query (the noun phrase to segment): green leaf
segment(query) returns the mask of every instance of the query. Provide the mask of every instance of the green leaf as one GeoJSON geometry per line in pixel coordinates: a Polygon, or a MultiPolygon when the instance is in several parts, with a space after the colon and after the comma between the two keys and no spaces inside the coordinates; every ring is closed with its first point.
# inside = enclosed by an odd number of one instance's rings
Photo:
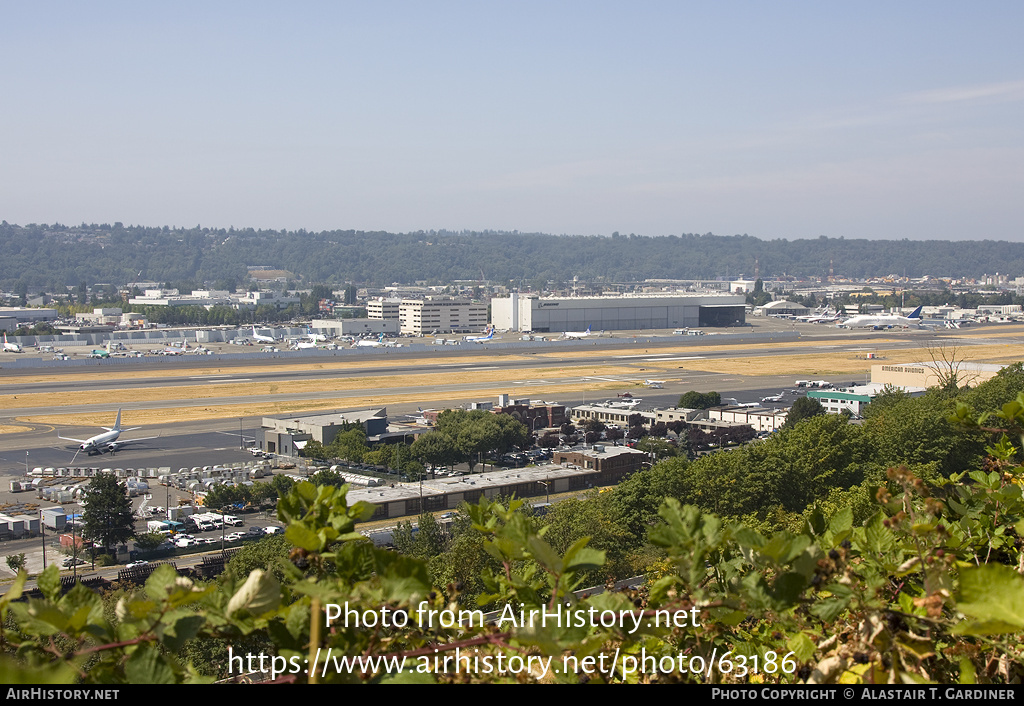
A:
{"type": "Polygon", "coordinates": [[[150,684],[171,684],[176,683],[174,671],[157,649],[150,645],[141,645],[131,655],[125,665],[125,674],[129,683],[150,684]]]}
{"type": "Polygon", "coordinates": [[[192,614],[190,615],[182,615],[174,619],[171,615],[165,616],[161,633],[161,643],[173,652],[180,650],[186,641],[194,637],[202,627],[205,622],[205,616],[192,614]]]}
{"type": "Polygon", "coordinates": [[[804,576],[795,572],[787,572],[778,577],[775,581],[773,587],[773,596],[781,609],[795,604],[804,589],[808,585],[804,576]]]}
{"type": "Polygon", "coordinates": [[[976,672],[973,664],[970,659],[966,657],[961,657],[959,664],[961,672],[959,679],[959,684],[976,684],[976,672]]]}
{"type": "Polygon", "coordinates": [[[829,523],[829,531],[836,537],[841,534],[851,530],[853,523],[853,515],[852,508],[848,506],[834,514],[829,523]]]}
{"type": "Polygon", "coordinates": [[[817,648],[814,642],[803,633],[798,633],[790,638],[787,643],[788,650],[794,653],[798,661],[803,662],[810,662],[814,657],[817,648]]]}
{"type": "Polygon", "coordinates": [[[60,595],[60,579],[59,570],[56,565],[51,564],[37,577],[37,585],[45,597],[51,601],[56,601],[60,595]]]}
{"type": "Polygon", "coordinates": [[[260,569],[252,571],[244,584],[232,597],[228,603],[226,611],[228,615],[234,615],[244,609],[253,615],[260,615],[275,609],[280,605],[281,597],[281,588],[279,583],[273,575],[260,569]]]}
{"type": "Polygon", "coordinates": [[[895,546],[895,542],[892,531],[884,526],[885,516],[880,510],[871,519],[865,527],[865,547],[867,551],[873,554],[882,554],[888,552],[895,546]]]}
{"type": "Polygon", "coordinates": [[[177,580],[179,577],[176,571],[169,564],[163,564],[158,567],[149,577],[146,581],[145,587],[147,595],[156,601],[160,602],[167,599],[170,594],[175,588],[177,580]]]}
{"type": "Polygon", "coordinates": [[[293,545],[311,552],[320,552],[324,547],[324,543],[319,534],[302,524],[296,522],[289,525],[286,529],[285,534],[285,538],[293,545]]]}
{"type": "Polygon", "coordinates": [[[18,574],[11,586],[0,599],[0,609],[6,609],[9,603],[17,600],[21,597],[25,583],[27,579],[27,573],[22,569],[18,574]]]}
{"type": "Polygon", "coordinates": [[[957,599],[957,609],[974,620],[954,627],[954,632],[965,634],[1001,634],[1024,629],[1024,579],[1010,567],[997,564],[988,564],[977,567],[964,569],[961,574],[960,589],[957,599]]]}

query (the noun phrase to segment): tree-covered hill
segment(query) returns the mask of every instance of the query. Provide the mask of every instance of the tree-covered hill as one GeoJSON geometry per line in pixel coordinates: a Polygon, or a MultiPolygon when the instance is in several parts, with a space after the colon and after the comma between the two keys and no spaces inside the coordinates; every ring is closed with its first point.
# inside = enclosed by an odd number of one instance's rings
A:
{"type": "Polygon", "coordinates": [[[0,222],[0,287],[11,290],[19,281],[33,289],[98,282],[121,285],[134,281],[139,271],[146,280],[208,282],[228,280],[245,281],[247,265],[264,265],[287,270],[305,282],[386,284],[485,278],[493,282],[569,281],[575,276],[591,281],[629,282],[652,278],[707,278],[744,274],[752,277],[756,260],[762,277],[827,275],[831,265],[836,275],[854,278],[883,275],[979,277],[983,274],[1024,272],[1024,244],[995,241],[876,241],[822,237],[809,240],[762,240],[746,235],[725,236],[689,234],[658,237],[613,234],[609,236],[559,236],[513,232],[463,232],[429,231],[397,233],[338,230],[324,232],[153,227],[113,225],[14,225],[0,222]]]}

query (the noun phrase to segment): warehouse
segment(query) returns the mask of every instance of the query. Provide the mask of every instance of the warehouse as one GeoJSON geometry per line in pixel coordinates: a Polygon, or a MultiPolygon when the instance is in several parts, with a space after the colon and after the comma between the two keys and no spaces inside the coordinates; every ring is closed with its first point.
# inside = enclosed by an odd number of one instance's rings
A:
{"type": "Polygon", "coordinates": [[[548,332],[585,331],[588,327],[594,332],[603,331],[661,329],[707,326],[729,326],[742,325],[745,321],[745,298],[741,295],[691,293],[572,297],[541,298],[535,295],[514,294],[506,298],[493,298],[492,303],[492,322],[497,330],[548,332]]]}

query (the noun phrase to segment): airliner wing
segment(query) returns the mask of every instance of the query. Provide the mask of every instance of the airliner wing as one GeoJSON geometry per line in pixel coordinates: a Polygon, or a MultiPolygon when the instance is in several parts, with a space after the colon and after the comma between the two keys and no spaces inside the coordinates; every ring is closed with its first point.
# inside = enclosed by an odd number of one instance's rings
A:
{"type": "Polygon", "coordinates": [[[74,441],[80,444],[86,443],[89,440],[84,440],[67,437],[64,437],[58,434],[58,438],[65,440],[69,440],[74,441]]]}
{"type": "Polygon", "coordinates": [[[119,447],[138,442],[159,438],[159,434],[158,436],[138,438],[137,439],[119,440],[111,443],[119,447]]]}

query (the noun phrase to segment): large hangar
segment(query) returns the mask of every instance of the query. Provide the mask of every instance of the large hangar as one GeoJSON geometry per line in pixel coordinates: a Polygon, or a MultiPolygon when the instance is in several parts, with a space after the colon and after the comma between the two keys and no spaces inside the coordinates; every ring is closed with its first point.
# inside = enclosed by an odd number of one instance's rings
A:
{"type": "Polygon", "coordinates": [[[542,298],[535,295],[512,294],[509,298],[493,298],[492,303],[492,322],[496,329],[540,332],[585,331],[588,327],[595,331],[658,329],[670,329],[705,326],[731,326],[744,323],[746,302],[743,295],[680,293],[661,295],[632,295],[542,298]]]}

